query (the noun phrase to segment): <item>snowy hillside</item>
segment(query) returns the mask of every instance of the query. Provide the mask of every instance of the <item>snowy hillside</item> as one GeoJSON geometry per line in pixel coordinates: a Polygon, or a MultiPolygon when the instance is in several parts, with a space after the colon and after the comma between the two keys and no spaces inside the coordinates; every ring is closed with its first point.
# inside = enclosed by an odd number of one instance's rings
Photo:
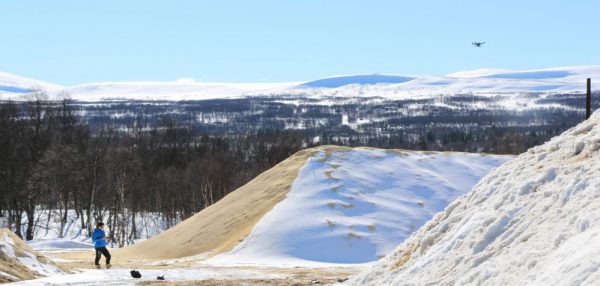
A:
{"type": "Polygon", "coordinates": [[[371,84],[399,83],[407,82],[415,79],[411,77],[388,75],[383,75],[375,74],[373,75],[365,75],[343,76],[333,77],[316,80],[304,83],[299,88],[306,87],[313,87],[334,88],[352,84],[364,85],[371,84]]]}
{"type": "Polygon", "coordinates": [[[62,91],[68,92],[74,100],[93,101],[123,99],[150,100],[195,100],[225,98],[235,98],[260,95],[290,95],[314,97],[382,97],[391,99],[408,98],[471,93],[484,94],[497,94],[539,92],[543,93],[554,92],[584,92],[586,77],[600,78],[600,66],[576,66],[534,70],[520,71],[493,69],[483,69],[458,72],[443,76],[409,76],[387,75],[358,75],[331,77],[301,83],[297,82],[279,83],[219,83],[199,82],[189,79],[167,82],[97,82],[68,87],[64,87],[16,76],[6,73],[0,73],[0,100],[23,100],[23,94],[34,88],[44,89],[55,96],[62,91]]]}
{"type": "Polygon", "coordinates": [[[168,82],[96,82],[66,87],[37,80],[30,79],[8,73],[0,72],[0,100],[24,100],[24,95],[36,89],[46,90],[51,98],[56,98],[62,92],[66,92],[74,99],[84,101],[116,100],[123,99],[146,100],[163,100],[210,99],[232,97],[238,97],[254,93],[271,93],[298,85],[298,82],[284,83],[222,83],[198,82],[191,79],[184,79],[168,82]]]}
{"type": "Polygon", "coordinates": [[[3,72],[0,72],[0,100],[22,100],[22,96],[36,89],[40,89],[45,90],[51,93],[56,93],[65,88],[64,87],[57,85],[45,82],[11,74],[3,72]]]}
{"type": "Polygon", "coordinates": [[[445,76],[420,76],[402,83],[357,84],[344,85],[334,88],[324,88],[308,87],[292,90],[290,92],[311,97],[322,97],[326,96],[347,97],[357,96],[366,97],[381,97],[391,99],[418,98],[439,95],[448,95],[472,93],[476,94],[489,95],[540,92],[538,93],[561,92],[567,93],[578,92],[585,92],[585,78],[600,78],[600,66],[577,66],[575,67],[566,67],[537,70],[519,71],[491,69],[458,72],[445,76]]]}
{"type": "Polygon", "coordinates": [[[298,83],[215,83],[197,82],[193,80],[180,80],[171,82],[104,82],[84,84],[67,88],[67,90],[72,97],[78,100],[87,101],[95,101],[115,99],[156,100],[195,100],[238,97],[246,95],[259,93],[266,94],[279,91],[296,85],[298,83]]]}
{"type": "Polygon", "coordinates": [[[541,146],[536,147],[491,172],[474,187],[473,191],[449,206],[396,249],[393,253],[372,268],[351,281],[350,285],[596,285],[600,279],[600,246],[598,238],[600,234],[600,113],[596,112],[591,118],[541,146]]]}
{"type": "Polygon", "coordinates": [[[46,276],[51,275],[64,274],[64,272],[46,258],[41,256],[21,240],[13,233],[7,229],[0,229],[0,282],[6,282],[17,281],[23,279],[31,279],[40,276],[46,276]]]}
{"type": "Polygon", "coordinates": [[[438,212],[459,196],[470,190],[476,182],[493,168],[513,157],[461,153],[390,151],[375,149],[354,149],[329,146],[313,149],[291,158],[297,171],[281,170],[282,166],[293,168],[288,161],[268,171],[267,175],[276,177],[285,176],[288,180],[257,178],[261,184],[254,181],[248,184],[255,187],[238,190],[223,200],[228,200],[233,196],[237,205],[227,203],[220,206],[221,201],[163,234],[125,250],[134,256],[153,248],[154,253],[165,252],[164,259],[181,251],[188,256],[221,254],[211,258],[206,262],[215,265],[300,265],[351,264],[371,262],[385,255],[438,212]],[[249,231],[236,240],[230,235],[225,237],[233,241],[226,249],[217,243],[213,247],[222,251],[195,250],[190,247],[206,244],[208,239],[219,240],[223,227],[238,224],[232,214],[241,214],[243,222],[255,220],[254,224],[236,226],[249,231]],[[271,190],[273,185],[278,186],[279,200],[259,217],[252,214],[262,207],[257,204],[249,203],[244,205],[244,201],[268,201],[273,197],[252,198],[249,193],[259,194],[266,189],[271,190]],[[214,233],[211,224],[218,224],[214,233]],[[219,215],[213,212],[228,212],[219,215]],[[186,244],[177,243],[179,239],[186,244]]]}

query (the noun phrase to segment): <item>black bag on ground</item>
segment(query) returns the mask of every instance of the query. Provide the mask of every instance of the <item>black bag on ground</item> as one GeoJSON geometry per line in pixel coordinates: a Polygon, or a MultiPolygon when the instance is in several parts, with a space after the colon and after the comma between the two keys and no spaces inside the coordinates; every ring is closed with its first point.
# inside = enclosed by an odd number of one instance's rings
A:
{"type": "Polygon", "coordinates": [[[157,276],[157,280],[165,280],[164,275],[162,276],[157,276]]]}
{"type": "Polygon", "coordinates": [[[137,278],[138,279],[142,277],[141,273],[140,272],[136,270],[132,270],[131,272],[130,270],[130,273],[133,278],[137,278]]]}

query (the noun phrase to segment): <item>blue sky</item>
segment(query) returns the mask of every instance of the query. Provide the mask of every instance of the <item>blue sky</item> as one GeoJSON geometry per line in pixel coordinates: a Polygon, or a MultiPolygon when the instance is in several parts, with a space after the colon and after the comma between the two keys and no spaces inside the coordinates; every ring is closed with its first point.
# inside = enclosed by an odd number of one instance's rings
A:
{"type": "Polygon", "coordinates": [[[0,70],[7,72],[66,85],[95,81],[166,80],[189,78],[206,81],[245,82],[273,82],[309,80],[331,75],[384,73],[403,74],[445,74],[456,71],[483,67],[525,69],[572,65],[600,64],[600,38],[596,34],[600,24],[600,1],[568,0],[391,1],[315,0],[291,1],[182,1],[58,1],[39,1],[19,0],[0,2],[0,70]],[[470,43],[475,40],[488,42],[484,48],[474,49],[470,43]]]}

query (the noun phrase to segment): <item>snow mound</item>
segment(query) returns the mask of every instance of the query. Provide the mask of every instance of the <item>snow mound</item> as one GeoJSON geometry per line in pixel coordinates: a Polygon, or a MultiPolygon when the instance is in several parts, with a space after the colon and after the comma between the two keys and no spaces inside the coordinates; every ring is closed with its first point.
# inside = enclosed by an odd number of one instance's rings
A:
{"type": "Polygon", "coordinates": [[[450,205],[378,264],[353,279],[349,285],[594,285],[600,280],[600,197],[600,112],[596,112],[591,118],[543,145],[531,149],[517,158],[494,170],[478,183],[473,190],[450,205]]]}
{"type": "Polygon", "coordinates": [[[371,262],[385,255],[420,226],[460,195],[470,190],[475,183],[490,170],[513,157],[461,153],[427,152],[322,146],[301,151],[270,169],[208,208],[168,230],[143,242],[118,250],[116,256],[147,259],[171,259],[194,256],[212,265],[318,266],[345,265],[371,262]]]}
{"type": "Polygon", "coordinates": [[[330,264],[355,264],[372,262],[386,255],[436,213],[442,210],[459,196],[469,191],[476,182],[493,168],[513,157],[462,153],[426,152],[356,148],[339,148],[335,150],[320,150],[310,157],[301,169],[285,199],[280,202],[256,224],[249,235],[232,250],[208,260],[208,263],[222,265],[239,265],[243,264],[258,265],[316,266],[330,264]]]}
{"type": "Polygon", "coordinates": [[[0,282],[12,282],[27,279],[32,279],[41,276],[46,276],[60,274],[64,274],[63,271],[47,259],[36,252],[8,229],[0,229],[0,282]]]}

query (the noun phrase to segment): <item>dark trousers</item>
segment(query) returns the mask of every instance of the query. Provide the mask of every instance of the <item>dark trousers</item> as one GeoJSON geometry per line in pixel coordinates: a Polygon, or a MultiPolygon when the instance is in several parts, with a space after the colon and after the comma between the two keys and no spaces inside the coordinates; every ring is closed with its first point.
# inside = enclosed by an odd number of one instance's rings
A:
{"type": "Polygon", "coordinates": [[[100,248],[95,248],[96,252],[95,263],[95,265],[99,265],[99,260],[100,262],[101,255],[104,255],[106,260],[106,265],[110,264],[111,256],[107,248],[105,247],[98,247],[100,248]]]}

